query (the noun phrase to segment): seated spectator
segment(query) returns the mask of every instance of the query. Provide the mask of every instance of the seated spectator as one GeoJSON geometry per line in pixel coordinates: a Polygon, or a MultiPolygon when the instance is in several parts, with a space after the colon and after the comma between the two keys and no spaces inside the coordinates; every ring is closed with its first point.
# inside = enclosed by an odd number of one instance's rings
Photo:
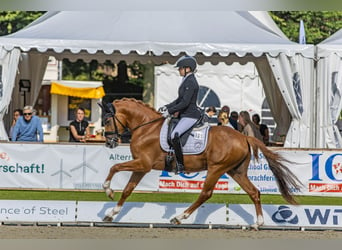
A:
{"type": "MultiPolygon", "coordinates": [[[[223,113],[227,113],[227,111],[231,111],[230,110],[228,106],[223,106],[218,113],[217,118],[218,116],[218,124],[217,124],[218,126],[222,125],[222,122],[219,117],[221,117],[223,113]]],[[[229,117],[229,114],[228,115],[229,117]]]]}
{"type": "Polygon", "coordinates": [[[229,120],[230,108],[226,105],[222,107],[218,115],[218,125],[227,126],[228,126],[234,129],[234,128],[230,122],[229,120]]]}
{"type": "Polygon", "coordinates": [[[258,114],[254,114],[252,117],[253,123],[256,125],[260,132],[263,137],[263,140],[264,144],[268,146],[269,144],[269,130],[266,124],[260,124],[260,122],[261,120],[259,115],[258,114]]]}
{"type": "Polygon", "coordinates": [[[13,118],[9,133],[9,139],[11,140],[12,135],[14,127],[19,117],[23,115],[23,113],[22,109],[15,109],[13,113],[13,118]]]}
{"type": "Polygon", "coordinates": [[[36,141],[43,142],[43,130],[40,118],[35,115],[34,111],[32,106],[25,106],[23,110],[23,115],[18,118],[16,123],[13,129],[12,137],[12,141],[36,141]]]}
{"type": "Polygon", "coordinates": [[[89,122],[84,119],[85,117],[85,112],[84,108],[79,107],[76,111],[75,116],[76,116],[75,120],[71,122],[69,126],[70,130],[69,142],[85,142],[87,137],[90,135],[89,122]]]}
{"type": "Polygon", "coordinates": [[[238,122],[238,116],[239,116],[237,111],[232,111],[230,114],[229,120],[233,127],[237,130],[241,131],[241,126],[238,122]],[[239,128],[240,126],[240,130],[239,128]]]}
{"type": "Polygon", "coordinates": [[[217,112],[215,107],[213,106],[211,106],[207,108],[205,112],[204,122],[205,120],[205,122],[209,122],[210,124],[211,119],[216,113],[217,112]]]}
{"type": "Polygon", "coordinates": [[[261,141],[263,141],[263,138],[259,130],[256,126],[251,120],[248,111],[241,111],[239,115],[239,122],[242,126],[242,132],[244,135],[249,136],[255,137],[261,141]]]}
{"type": "Polygon", "coordinates": [[[219,115],[218,119],[221,126],[226,126],[230,127],[234,129],[234,128],[230,122],[229,119],[228,114],[225,112],[221,112],[219,115]]]}

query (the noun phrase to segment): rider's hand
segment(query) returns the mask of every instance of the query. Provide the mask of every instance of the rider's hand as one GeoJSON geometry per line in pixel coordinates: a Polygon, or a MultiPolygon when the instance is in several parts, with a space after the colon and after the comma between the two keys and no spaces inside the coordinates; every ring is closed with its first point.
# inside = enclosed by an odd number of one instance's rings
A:
{"type": "Polygon", "coordinates": [[[158,112],[160,112],[164,118],[168,117],[170,115],[167,108],[165,107],[167,106],[164,106],[160,108],[159,107],[158,112]]]}
{"type": "Polygon", "coordinates": [[[166,118],[169,116],[170,116],[170,115],[167,109],[166,110],[166,111],[162,113],[162,115],[165,119],[166,118]]]}
{"type": "Polygon", "coordinates": [[[166,106],[162,106],[164,107],[160,107],[158,110],[158,112],[163,114],[166,110],[167,112],[167,110],[166,106]]]}

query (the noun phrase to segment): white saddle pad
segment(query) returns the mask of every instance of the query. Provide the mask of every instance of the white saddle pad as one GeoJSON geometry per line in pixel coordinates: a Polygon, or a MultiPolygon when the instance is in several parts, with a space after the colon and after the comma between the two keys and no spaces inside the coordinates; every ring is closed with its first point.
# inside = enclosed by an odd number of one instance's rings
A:
{"type": "MultiPolygon", "coordinates": [[[[203,152],[205,150],[207,142],[208,136],[208,132],[210,128],[210,125],[206,125],[199,128],[193,129],[186,143],[183,147],[183,154],[199,154],[203,152]]],[[[165,119],[160,132],[160,144],[162,149],[167,152],[170,151],[170,147],[168,143],[167,142],[167,135],[168,125],[169,119],[165,119]]]]}

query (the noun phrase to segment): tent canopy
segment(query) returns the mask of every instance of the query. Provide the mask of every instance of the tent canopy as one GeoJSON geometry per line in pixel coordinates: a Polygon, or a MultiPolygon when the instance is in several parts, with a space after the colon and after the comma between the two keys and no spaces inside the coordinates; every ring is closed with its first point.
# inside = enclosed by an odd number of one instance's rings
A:
{"type": "Polygon", "coordinates": [[[216,54],[227,57],[231,52],[241,57],[249,53],[257,57],[265,53],[275,56],[282,52],[289,56],[299,52],[308,57],[312,56],[311,47],[299,45],[288,40],[271,19],[267,12],[209,11],[136,11],[86,12],[62,11],[64,12],[49,12],[22,30],[7,36],[5,40],[0,38],[0,42],[7,50],[18,46],[23,51],[29,51],[34,49],[40,52],[45,52],[49,51],[58,58],[58,54],[63,53],[64,58],[69,51],[70,57],[74,54],[87,54],[100,56],[113,55],[117,54],[126,55],[130,54],[147,55],[150,61],[152,55],[160,56],[166,53],[176,57],[181,53],[192,55],[200,53],[207,57],[216,54]]]}
{"type": "MultiPolygon", "coordinates": [[[[194,55],[200,64],[208,61],[214,64],[221,62],[229,64],[236,62],[243,64],[253,62],[258,70],[272,114],[279,128],[277,132],[280,136],[287,134],[285,146],[290,147],[308,147],[312,146],[311,126],[312,122],[311,111],[313,96],[312,88],[314,47],[310,45],[301,45],[290,41],[277,27],[267,12],[233,11],[133,11],[121,10],[117,11],[86,12],[78,11],[48,12],[40,18],[25,28],[13,34],[0,38],[0,45],[3,53],[18,50],[22,52],[19,67],[20,74],[16,79],[16,83],[20,79],[30,79],[34,84],[29,99],[32,104],[36,100],[49,55],[59,60],[66,58],[73,60],[82,59],[87,62],[95,59],[99,61],[110,60],[115,63],[124,60],[129,63],[133,61],[161,63],[174,63],[181,54],[194,55]]],[[[14,93],[19,93],[15,86],[14,93]]],[[[15,74],[16,69],[10,73],[15,74]]]]}
{"type": "Polygon", "coordinates": [[[339,30],[316,46],[318,47],[317,53],[317,57],[320,58],[329,56],[332,53],[334,53],[342,57],[342,48],[341,50],[342,44],[342,29],[339,30]]]}
{"type": "Polygon", "coordinates": [[[320,45],[324,44],[331,45],[340,45],[341,47],[342,43],[342,29],[340,29],[340,30],[336,32],[332,35],[320,43],[320,45]]]}

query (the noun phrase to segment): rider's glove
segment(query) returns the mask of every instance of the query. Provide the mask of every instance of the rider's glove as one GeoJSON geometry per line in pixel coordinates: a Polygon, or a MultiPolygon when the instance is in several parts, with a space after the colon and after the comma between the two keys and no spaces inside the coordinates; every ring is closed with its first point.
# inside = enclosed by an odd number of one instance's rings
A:
{"type": "Polygon", "coordinates": [[[160,107],[158,110],[159,113],[164,113],[166,110],[167,112],[167,110],[166,106],[162,106],[164,107],[160,107]]]}
{"type": "Polygon", "coordinates": [[[170,115],[167,109],[166,110],[166,111],[162,113],[162,115],[165,119],[166,118],[169,116],[170,116],[170,115]]]}
{"type": "Polygon", "coordinates": [[[162,116],[166,118],[167,117],[170,115],[168,111],[166,106],[162,106],[164,107],[160,107],[158,110],[158,113],[159,111],[162,115],[162,116]]]}

